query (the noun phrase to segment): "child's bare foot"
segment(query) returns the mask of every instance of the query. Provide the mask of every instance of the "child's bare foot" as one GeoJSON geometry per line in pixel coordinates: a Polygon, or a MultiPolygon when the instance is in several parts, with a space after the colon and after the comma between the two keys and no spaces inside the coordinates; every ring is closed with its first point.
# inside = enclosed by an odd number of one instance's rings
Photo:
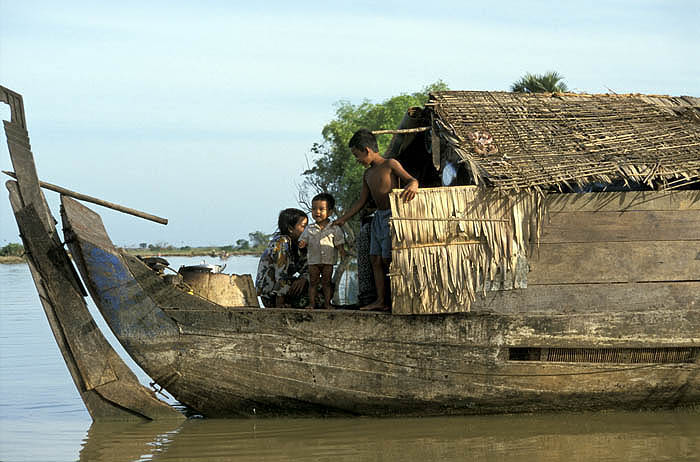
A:
{"type": "Polygon", "coordinates": [[[376,301],[370,304],[359,308],[360,310],[365,311],[390,311],[391,308],[389,307],[384,303],[379,301],[376,301]]]}
{"type": "Polygon", "coordinates": [[[306,306],[305,309],[309,310],[313,310],[315,308],[313,304],[310,304],[306,306]]]}
{"type": "Polygon", "coordinates": [[[324,306],[324,309],[330,310],[334,309],[332,305],[330,303],[326,303],[324,306]]]}

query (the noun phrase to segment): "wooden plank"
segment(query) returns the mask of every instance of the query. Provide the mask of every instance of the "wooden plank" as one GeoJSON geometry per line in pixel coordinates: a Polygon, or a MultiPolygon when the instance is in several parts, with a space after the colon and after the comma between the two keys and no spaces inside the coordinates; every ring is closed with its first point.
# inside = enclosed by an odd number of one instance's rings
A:
{"type": "Polygon", "coordinates": [[[528,286],[542,284],[672,281],[700,281],[700,241],[660,241],[658,242],[612,242],[541,244],[530,260],[530,272],[528,276],[528,286]]]}
{"type": "Polygon", "coordinates": [[[700,210],[700,189],[690,191],[640,191],[618,192],[581,193],[559,194],[549,194],[546,198],[546,205],[550,213],[561,212],[590,211],[627,211],[650,210],[664,211],[685,210],[700,210]]]}
{"type": "MultiPolygon", "coordinates": [[[[107,234],[100,216],[89,208],[66,196],[61,196],[62,218],[65,227],[69,227],[71,232],[79,236],[81,240],[89,242],[105,250],[116,254],[117,251],[107,234]]],[[[70,243],[71,239],[67,236],[66,241],[70,243]]]]}
{"type": "Polygon", "coordinates": [[[567,212],[551,213],[543,225],[539,243],[594,242],[655,241],[668,241],[691,240],[700,241],[700,209],[696,210],[658,211],[651,210],[618,212],[614,211],[582,212],[567,212]]]}
{"type": "Polygon", "coordinates": [[[15,173],[18,179],[18,183],[21,200],[24,206],[33,205],[37,211],[47,231],[54,229],[54,220],[50,213],[43,194],[40,189],[33,156],[30,150],[23,146],[19,142],[13,141],[8,138],[8,146],[15,173]]]}
{"type": "Polygon", "coordinates": [[[700,310],[700,281],[692,282],[613,283],[589,284],[559,284],[531,285],[525,289],[487,292],[485,296],[479,295],[472,305],[472,311],[486,310],[506,314],[530,312],[552,312],[557,313],[577,311],[592,312],[613,312],[646,310],[671,308],[694,309],[700,310]]]}
{"type": "Polygon", "coordinates": [[[52,241],[46,238],[46,232],[37,217],[33,205],[14,212],[29,254],[42,275],[43,284],[50,295],[50,299],[55,300],[54,309],[59,320],[72,354],[75,359],[87,390],[118,379],[111,367],[106,352],[106,345],[99,341],[101,335],[97,335],[98,328],[87,310],[80,310],[84,304],[83,297],[71,290],[72,286],[66,278],[67,272],[63,262],[56,258],[57,251],[51,248],[52,241]]]}
{"type": "Polygon", "coordinates": [[[25,130],[26,130],[26,119],[24,111],[23,100],[21,95],[3,86],[0,86],[0,101],[8,104],[11,109],[11,123],[25,130]]]}
{"type": "MultiPolygon", "coordinates": [[[[28,255],[27,262],[46,316],[56,342],[77,389],[85,405],[93,419],[108,418],[128,418],[134,415],[127,411],[116,408],[110,402],[106,400],[95,390],[86,388],[77,362],[70,350],[67,339],[57,316],[54,304],[35,263],[31,255],[28,255]]],[[[10,199],[13,209],[19,210],[21,204],[17,183],[9,180],[6,185],[10,193],[10,199]]]]}

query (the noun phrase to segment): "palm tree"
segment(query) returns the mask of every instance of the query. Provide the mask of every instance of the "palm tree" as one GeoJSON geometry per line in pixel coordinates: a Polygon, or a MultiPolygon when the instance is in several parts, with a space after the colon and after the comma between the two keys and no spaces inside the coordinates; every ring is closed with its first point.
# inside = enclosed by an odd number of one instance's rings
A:
{"type": "Polygon", "coordinates": [[[517,81],[511,85],[511,91],[514,92],[534,93],[541,92],[568,92],[568,87],[563,81],[563,76],[555,71],[551,71],[544,74],[539,75],[527,73],[517,81]]]}

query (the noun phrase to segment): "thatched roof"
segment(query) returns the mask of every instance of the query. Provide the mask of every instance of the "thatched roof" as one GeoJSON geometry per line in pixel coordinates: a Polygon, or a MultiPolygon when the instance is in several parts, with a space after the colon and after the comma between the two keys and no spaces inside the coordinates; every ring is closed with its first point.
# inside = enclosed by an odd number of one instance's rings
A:
{"type": "Polygon", "coordinates": [[[593,182],[610,182],[621,179],[644,183],[657,188],[672,188],[696,181],[700,175],[700,102],[699,98],[637,95],[528,94],[504,92],[450,91],[433,93],[426,108],[432,108],[433,126],[441,141],[441,158],[467,162],[478,184],[487,184],[499,189],[544,188],[583,185],[593,182]]]}

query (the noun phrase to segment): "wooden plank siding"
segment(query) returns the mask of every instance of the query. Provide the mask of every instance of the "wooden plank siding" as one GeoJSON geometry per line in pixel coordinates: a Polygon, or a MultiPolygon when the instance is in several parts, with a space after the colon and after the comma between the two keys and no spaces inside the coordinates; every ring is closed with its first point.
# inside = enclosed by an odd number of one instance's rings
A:
{"type": "Polygon", "coordinates": [[[560,212],[550,213],[549,220],[545,219],[540,240],[541,244],[600,242],[657,241],[700,241],[700,210],[659,211],[634,211],[560,212]]]}
{"type": "Polygon", "coordinates": [[[570,194],[551,195],[547,198],[548,216],[544,221],[539,245],[531,255],[527,289],[487,294],[476,301],[474,309],[494,309],[500,312],[543,310],[629,310],[659,308],[670,306],[700,308],[700,191],[663,192],[645,191],[641,192],[570,194]]]}
{"type": "Polygon", "coordinates": [[[690,191],[643,191],[555,194],[547,195],[546,204],[550,213],[564,212],[627,211],[647,211],[651,210],[662,211],[695,210],[700,210],[700,189],[690,191]]]}
{"type": "Polygon", "coordinates": [[[531,260],[527,286],[543,284],[630,282],[679,281],[700,280],[700,240],[695,241],[650,241],[628,242],[603,242],[542,244],[531,260]]]}
{"type": "Polygon", "coordinates": [[[479,295],[472,305],[473,311],[493,311],[505,314],[540,311],[563,313],[577,311],[591,311],[608,312],[635,311],[641,309],[659,309],[674,307],[700,310],[700,281],[685,282],[619,283],[571,284],[531,284],[525,289],[486,292],[486,296],[479,295]]]}

